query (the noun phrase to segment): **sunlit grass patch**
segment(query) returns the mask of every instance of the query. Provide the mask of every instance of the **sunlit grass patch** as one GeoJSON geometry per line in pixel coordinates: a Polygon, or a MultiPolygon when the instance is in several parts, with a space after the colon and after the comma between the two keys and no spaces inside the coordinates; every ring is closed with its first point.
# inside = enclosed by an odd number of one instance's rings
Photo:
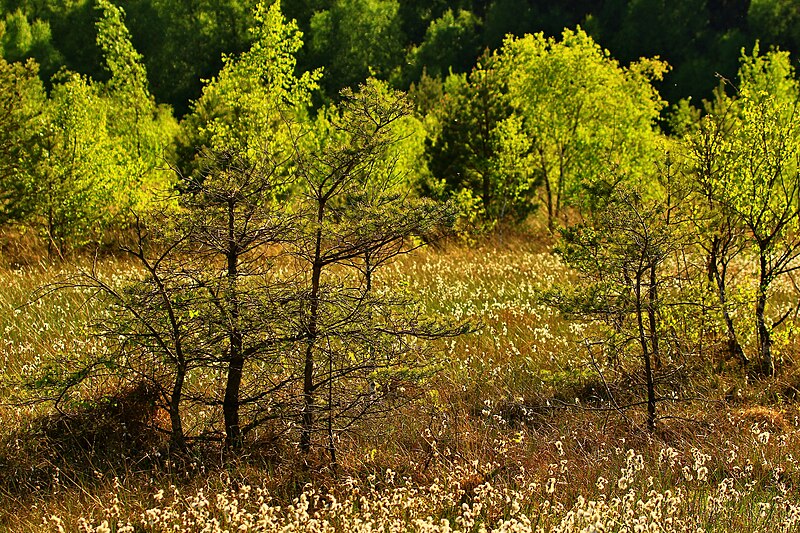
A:
{"type": "MultiPolygon", "coordinates": [[[[557,283],[569,282],[571,276],[555,257],[523,242],[510,247],[494,246],[479,250],[426,251],[404,257],[383,274],[386,286],[403,286],[419,294],[428,311],[470,321],[473,333],[441,341],[442,355],[434,364],[438,372],[406,391],[402,408],[386,419],[366,423],[340,442],[338,477],[326,467],[323,450],[308,459],[289,444],[263,436],[240,461],[230,461],[209,446],[178,462],[162,454],[157,441],[135,461],[122,457],[116,464],[106,461],[94,471],[68,472],[54,455],[44,469],[33,460],[26,463],[47,476],[23,491],[0,493],[0,526],[32,531],[330,531],[795,531],[800,525],[797,487],[800,480],[800,414],[795,403],[799,380],[789,358],[780,377],[750,384],[733,365],[722,366],[709,347],[708,358],[693,357],[663,385],[665,391],[681,392],[680,401],[664,401],[656,433],[646,431],[641,406],[618,411],[615,407],[641,401],[638,361],[608,362],[600,350],[589,352],[584,340],[598,334],[592,326],[568,320],[541,302],[540,295],[557,283]],[[19,519],[4,509],[25,508],[19,519]]],[[[101,348],[101,341],[87,335],[87,327],[102,309],[83,305],[84,294],[63,292],[25,306],[32,292],[63,269],[34,269],[2,272],[0,320],[10,334],[3,338],[4,376],[14,378],[49,358],[101,348]]],[[[6,436],[46,413],[43,407],[2,406],[0,412],[6,436]]],[[[103,268],[120,279],[137,273],[123,262],[105,262],[103,268]]],[[[2,390],[4,404],[18,390],[2,390]]]]}

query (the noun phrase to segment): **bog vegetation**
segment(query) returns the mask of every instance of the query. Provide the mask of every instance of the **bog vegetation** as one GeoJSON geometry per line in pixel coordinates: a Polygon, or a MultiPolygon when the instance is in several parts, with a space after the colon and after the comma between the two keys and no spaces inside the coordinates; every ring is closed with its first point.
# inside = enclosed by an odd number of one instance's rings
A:
{"type": "MultiPolygon", "coordinates": [[[[506,17],[518,3],[496,0],[482,11],[458,2],[335,1],[326,3],[206,2],[196,8],[163,2],[97,0],[56,5],[0,1],[6,19],[0,27],[0,355],[0,529],[66,531],[795,531],[799,527],[800,425],[797,327],[800,310],[800,85],[790,52],[754,42],[712,2],[702,8],[715,15],[697,32],[719,47],[737,45],[738,71],[716,76],[703,62],[727,55],[718,50],[691,64],[683,53],[659,57],[657,43],[630,62],[636,28],[649,16],[679,19],[687,1],[667,8],[619,1],[558,32],[520,34],[531,20],[572,21],[580,6],[570,4],[567,15],[529,5],[517,21],[506,17]],[[678,79],[691,79],[698,98],[669,101],[678,79]],[[90,21],[95,42],[89,47],[64,28],[90,21]],[[614,44],[618,57],[597,43],[599,36],[614,44]]],[[[795,44],[791,3],[752,1],[746,18],[765,43],[795,44]]]]}

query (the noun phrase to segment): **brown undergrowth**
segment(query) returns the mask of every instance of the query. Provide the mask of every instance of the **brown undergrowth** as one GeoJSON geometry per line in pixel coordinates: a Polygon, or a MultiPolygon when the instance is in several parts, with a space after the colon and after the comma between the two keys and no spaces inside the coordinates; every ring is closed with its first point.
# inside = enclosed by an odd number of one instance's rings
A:
{"type": "MultiPolygon", "coordinates": [[[[267,427],[238,457],[225,456],[216,443],[196,443],[187,455],[169,455],[162,431],[165,423],[146,389],[130,388],[63,413],[5,402],[0,408],[3,427],[0,455],[0,529],[15,531],[589,531],[796,531],[800,524],[800,405],[797,396],[800,373],[793,362],[797,347],[789,335],[777,348],[783,359],[778,377],[753,380],[721,353],[722,340],[710,338],[700,353],[684,354],[659,383],[659,419],[655,433],[647,432],[641,400],[641,376],[636,361],[591,360],[582,341],[593,333],[591,326],[570,322],[539,302],[537,294],[570,276],[548,250],[516,240],[467,250],[453,245],[407,257],[393,266],[386,283],[402,282],[422,294],[430,311],[473,321],[477,333],[443,343],[438,373],[409,391],[408,402],[390,418],[368,423],[338,441],[339,467],[332,471],[323,446],[304,456],[297,451],[292,435],[271,435],[267,427]]],[[[63,350],[93,349],[82,328],[92,312],[66,296],[20,312],[26,293],[52,275],[47,269],[4,271],[0,326],[8,332],[3,341],[4,378],[15,377],[63,350]]],[[[3,398],[11,398],[14,391],[4,388],[3,398]]],[[[112,265],[124,276],[125,264],[112,265]]]]}

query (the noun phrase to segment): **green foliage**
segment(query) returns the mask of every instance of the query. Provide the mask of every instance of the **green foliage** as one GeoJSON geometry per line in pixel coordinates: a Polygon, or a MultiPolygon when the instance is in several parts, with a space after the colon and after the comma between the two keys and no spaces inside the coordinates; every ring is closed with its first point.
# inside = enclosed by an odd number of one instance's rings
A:
{"type": "Polygon", "coordinates": [[[0,22],[0,56],[11,62],[22,62],[31,57],[39,64],[42,75],[45,79],[49,79],[56,71],[63,62],[63,57],[53,46],[51,29],[49,23],[38,19],[31,22],[22,10],[18,9],[12,13],[7,13],[4,20],[0,22]]]}
{"type": "Polygon", "coordinates": [[[759,38],[769,45],[780,45],[796,52],[800,49],[800,6],[792,0],[751,0],[747,14],[747,20],[759,38]]]}
{"type": "Polygon", "coordinates": [[[157,107],[147,88],[146,72],[130,40],[130,35],[123,22],[123,12],[106,0],[100,0],[99,6],[103,13],[98,25],[98,43],[103,52],[110,78],[107,82],[98,82],[65,70],[56,77],[49,98],[45,98],[40,82],[37,87],[30,76],[35,70],[33,64],[5,67],[3,79],[8,85],[9,107],[14,107],[9,116],[7,142],[9,146],[5,159],[9,195],[3,206],[3,219],[38,227],[51,252],[65,253],[70,247],[101,240],[103,233],[113,225],[119,227],[129,220],[128,210],[146,211],[155,197],[171,187],[170,177],[161,171],[165,151],[169,150],[176,127],[169,110],[157,107]],[[27,82],[22,83],[23,67],[29,73],[27,82]],[[30,130],[20,138],[22,127],[30,130]]]}
{"type": "Polygon", "coordinates": [[[53,89],[47,106],[45,131],[40,141],[33,195],[38,217],[32,222],[41,228],[50,246],[63,254],[70,245],[80,245],[99,238],[112,220],[121,215],[118,203],[113,200],[115,195],[125,193],[115,187],[117,148],[108,130],[107,107],[96,87],[83,77],[76,74],[66,74],[53,89]]]}
{"type": "Polygon", "coordinates": [[[149,74],[153,92],[158,102],[170,104],[181,117],[191,111],[190,103],[200,97],[204,82],[217,74],[223,67],[222,55],[234,55],[247,49],[251,41],[251,35],[248,30],[254,23],[252,15],[257,0],[130,0],[123,4],[126,9],[135,44],[142,53],[149,74]]]}
{"type": "Polygon", "coordinates": [[[532,7],[529,2],[522,0],[495,0],[489,5],[486,15],[484,37],[484,42],[493,49],[500,47],[507,36],[512,35],[521,36],[541,28],[535,22],[536,18],[532,7]]]}
{"type": "Polygon", "coordinates": [[[676,324],[672,321],[681,315],[675,311],[685,304],[673,294],[679,278],[669,260],[686,242],[682,217],[674,216],[687,194],[680,189],[673,191],[673,178],[667,173],[658,180],[667,193],[662,195],[642,194],[618,182],[586,222],[562,230],[558,251],[568,265],[577,271],[579,281],[556,290],[550,298],[551,303],[573,318],[597,322],[606,326],[602,341],[615,364],[625,363],[626,356],[633,355],[642,360],[646,385],[649,429],[654,429],[656,421],[657,381],[656,372],[669,363],[677,362],[680,355],[669,340],[673,337],[676,324]]]}
{"type": "Polygon", "coordinates": [[[0,224],[23,221],[33,208],[30,192],[36,163],[35,145],[39,134],[42,130],[42,111],[46,97],[43,86],[39,80],[36,64],[32,61],[21,63],[9,63],[0,57],[0,129],[0,224]]]}
{"type": "MultiPolygon", "coordinates": [[[[446,79],[441,105],[431,113],[433,134],[427,148],[430,169],[435,179],[443,182],[428,184],[425,194],[441,193],[458,195],[462,200],[458,203],[464,207],[473,206],[480,209],[480,218],[490,223],[498,220],[523,218],[534,208],[531,199],[535,177],[529,172],[531,144],[523,129],[523,122],[516,116],[512,116],[505,88],[505,81],[497,67],[498,59],[496,55],[487,55],[469,75],[451,75],[446,79]],[[466,199],[480,197],[480,205],[466,199]]],[[[474,218],[477,213],[466,213],[466,218],[474,218]]]]}
{"type": "Polygon", "coordinates": [[[795,268],[794,263],[800,256],[800,242],[798,238],[798,222],[800,215],[800,170],[797,165],[800,154],[800,131],[797,120],[800,90],[788,53],[773,51],[761,56],[757,45],[751,55],[742,54],[738,94],[732,98],[720,90],[709,114],[703,119],[697,132],[687,140],[694,157],[694,174],[704,195],[713,200],[714,218],[726,220],[733,232],[733,238],[749,251],[758,265],[758,278],[754,309],[760,370],[771,375],[775,370],[771,349],[773,329],[781,324],[789,314],[770,322],[766,309],[770,299],[770,288],[775,281],[790,274],[795,268]]]}
{"type": "Polygon", "coordinates": [[[130,33],[127,28],[124,21],[124,11],[112,4],[110,0],[97,0],[97,8],[103,13],[97,24],[97,43],[102,52],[110,78],[107,84],[109,92],[117,93],[122,102],[123,106],[131,105],[135,107],[142,106],[141,102],[151,99],[147,93],[147,75],[142,61],[142,57],[133,46],[130,33]]]}
{"type": "Polygon", "coordinates": [[[557,35],[566,27],[572,27],[578,24],[584,24],[587,18],[591,18],[596,8],[591,2],[587,4],[579,0],[569,0],[558,2],[548,2],[525,0],[494,0],[488,4],[485,14],[485,29],[483,37],[484,43],[492,48],[499,48],[508,35],[520,37],[541,31],[547,35],[557,35]]]}
{"type": "MultiPolygon", "coordinates": [[[[346,212],[360,206],[381,216],[418,201],[409,194],[409,179],[419,161],[423,144],[422,123],[411,115],[411,106],[404,94],[389,88],[386,83],[370,78],[356,91],[348,89],[342,91],[340,103],[329,107],[320,112],[298,144],[300,163],[299,171],[304,184],[302,188],[306,194],[320,195],[322,190],[332,192],[331,197],[324,202],[333,210],[343,210],[341,214],[331,215],[331,224],[341,225],[341,231],[350,232],[362,222],[376,231],[382,225],[365,213],[356,213],[354,219],[346,219],[346,212]],[[326,153],[326,159],[317,161],[314,154],[326,153]],[[338,165],[337,161],[349,161],[348,165],[338,165]]],[[[396,225],[387,221],[385,225],[390,229],[396,225]]],[[[430,205],[429,201],[420,201],[420,205],[430,205]]],[[[420,216],[420,225],[426,217],[420,216]]]]}
{"type": "Polygon", "coordinates": [[[654,0],[630,0],[607,3],[594,20],[597,29],[594,35],[622,61],[634,61],[641,57],[660,56],[673,66],[673,70],[665,74],[665,81],[660,87],[663,94],[670,101],[692,96],[698,99],[710,94],[716,81],[708,73],[715,72],[727,77],[733,77],[737,67],[736,60],[740,48],[748,43],[745,3],[734,0],[712,1],[680,0],[665,2],[654,0]]]}
{"type": "Polygon", "coordinates": [[[342,88],[355,86],[372,76],[388,81],[400,74],[398,69],[404,56],[404,41],[399,14],[400,2],[396,0],[334,0],[329,8],[315,13],[310,22],[309,50],[313,57],[311,63],[315,66],[324,66],[326,74],[322,84],[326,95],[332,98],[342,88]]]}
{"type": "Polygon", "coordinates": [[[409,197],[393,148],[402,133],[401,120],[412,112],[408,99],[372,78],[357,91],[343,90],[338,104],[320,114],[305,143],[298,143],[295,163],[302,193],[297,201],[298,234],[290,246],[302,274],[298,279],[301,293],[308,295],[301,309],[299,326],[305,337],[298,368],[303,367],[303,392],[301,450],[310,450],[313,434],[325,427],[322,422],[326,416],[328,449],[335,464],[336,436],[368,413],[385,409],[385,395],[390,393],[390,383],[377,387],[374,380],[408,375],[409,367],[426,367],[424,343],[418,344],[418,338],[435,338],[457,334],[439,322],[425,319],[411,297],[399,291],[381,286],[378,274],[392,259],[406,252],[406,241],[434,238],[450,220],[449,206],[409,197]]]}
{"type": "Polygon", "coordinates": [[[448,72],[459,73],[468,72],[474,66],[479,53],[481,22],[471,11],[459,10],[456,15],[452,10],[447,10],[441,17],[431,22],[421,44],[411,49],[409,53],[407,62],[411,71],[407,75],[413,80],[419,80],[423,71],[434,77],[444,77],[448,72]]]}
{"type": "Polygon", "coordinates": [[[796,220],[785,217],[786,210],[797,210],[797,163],[800,135],[797,121],[798,85],[788,54],[775,52],[760,56],[756,47],[752,56],[744,56],[742,61],[739,94],[734,105],[736,123],[722,151],[729,157],[730,171],[719,174],[716,192],[730,208],[740,215],[757,240],[774,240],[774,244],[795,231],[796,220]]]}
{"type": "MultiPolygon", "coordinates": [[[[5,4],[3,12],[10,13],[20,10],[32,25],[36,25],[38,20],[50,26],[52,41],[52,46],[59,61],[55,65],[42,64],[46,68],[41,72],[45,82],[49,81],[51,75],[61,67],[98,79],[102,79],[102,59],[96,43],[96,30],[95,25],[98,19],[94,0],[44,1],[40,0],[8,0],[5,4]]],[[[41,59],[38,55],[33,55],[37,61],[41,59]]]]}
{"type": "Polygon", "coordinates": [[[184,176],[196,175],[199,162],[196,156],[205,149],[240,151],[254,157],[263,152],[277,154],[286,149],[290,143],[289,130],[292,123],[303,122],[312,93],[316,88],[321,74],[318,70],[295,76],[296,59],[295,55],[302,45],[302,36],[295,23],[286,21],[281,13],[279,1],[269,5],[261,1],[254,12],[255,25],[251,30],[253,42],[249,50],[237,56],[225,56],[223,70],[207,83],[199,100],[194,103],[192,113],[183,120],[179,142],[180,165],[184,176]]]}
{"type": "MultiPolygon", "coordinates": [[[[393,124],[392,129],[395,141],[388,146],[385,156],[379,163],[383,172],[390,173],[395,176],[393,187],[396,193],[417,197],[423,180],[427,179],[430,173],[425,156],[427,137],[427,132],[424,119],[408,111],[393,124]]],[[[366,86],[372,86],[374,91],[382,98],[391,98],[396,97],[396,92],[385,83],[371,78],[366,81],[366,86]]],[[[409,98],[403,95],[404,102],[409,98]]]]}
{"type": "Polygon", "coordinates": [[[472,3],[468,0],[402,0],[399,7],[399,13],[402,23],[402,30],[410,43],[418,44],[422,42],[426,32],[434,21],[442,17],[447,10],[457,11],[470,9],[472,3]]]}
{"type": "MultiPolygon", "coordinates": [[[[426,318],[409,293],[387,285],[377,274],[395,257],[438,235],[450,221],[450,206],[409,197],[394,145],[406,131],[401,121],[411,110],[403,95],[372,79],[357,91],[343,91],[340,104],[319,114],[313,126],[293,124],[291,151],[256,155],[246,148],[203,153],[201,172],[180,199],[179,208],[135,222],[132,243],[124,248],[135,260],[141,275],[121,285],[91,270],[60,286],[84,288],[111,307],[96,329],[110,349],[78,366],[79,372],[66,372],[57,364],[36,387],[70,390],[93,378],[107,383],[106,360],[111,362],[112,379],[127,382],[147,381],[170,418],[171,444],[182,449],[189,438],[221,436],[217,409],[221,405],[226,448],[240,448],[246,434],[269,421],[278,432],[293,431],[301,418],[301,449],[308,452],[314,434],[325,429],[333,463],[337,437],[370,413],[390,412],[397,380],[421,380],[429,374],[426,357],[430,348],[423,340],[459,334],[463,328],[450,328],[443,320],[426,318]],[[301,193],[288,198],[282,195],[287,187],[301,193]],[[197,417],[183,424],[187,410],[197,417]]],[[[74,88],[75,95],[93,97],[92,87],[78,78],[57,88],[74,88]]]]}
{"type": "Polygon", "coordinates": [[[692,104],[690,99],[681,99],[678,103],[671,106],[667,117],[667,126],[672,133],[677,139],[681,139],[688,134],[696,129],[700,122],[701,116],[701,111],[692,104]]]}
{"type": "MultiPolygon", "coordinates": [[[[609,0],[599,4],[581,0],[550,2],[522,0],[495,0],[484,2],[469,0],[295,0],[285,6],[288,18],[295,18],[311,45],[299,56],[303,71],[323,67],[332,74],[324,80],[325,97],[333,100],[340,88],[358,83],[371,74],[396,85],[416,82],[425,66],[446,76],[449,66],[457,72],[468,72],[474,65],[479,46],[498,48],[507,34],[518,36],[541,31],[550,36],[559,34],[563,28],[581,24],[619,59],[625,62],[660,54],[675,67],[660,88],[670,100],[693,96],[698,99],[709,96],[715,82],[707,73],[714,72],[733,78],[739,49],[758,38],[796,52],[798,44],[793,25],[797,11],[790,0],[733,0],[660,2],[648,0],[609,0]],[[414,49],[412,65],[403,62],[414,49]]],[[[136,47],[143,55],[157,102],[170,104],[181,117],[190,111],[190,103],[199,97],[204,83],[223,68],[222,55],[235,55],[247,49],[251,41],[247,29],[253,25],[251,14],[258,0],[127,0],[123,3],[136,47]]],[[[19,9],[38,45],[15,60],[33,56],[41,65],[45,82],[61,65],[99,80],[103,75],[101,52],[94,44],[97,13],[94,0],[47,2],[40,0],[5,0],[1,15],[13,18],[19,9]],[[50,44],[46,44],[47,24],[52,30],[50,44]]]]}
{"type": "Polygon", "coordinates": [[[97,38],[110,78],[102,87],[101,91],[108,106],[109,132],[115,140],[122,155],[118,172],[118,188],[128,195],[128,199],[120,198],[122,208],[142,212],[146,210],[153,199],[171,187],[172,175],[163,170],[165,157],[170,151],[178,127],[169,108],[157,106],[148,88],[147,74],[142,57],[133,46],[130,33],[124,22],[125,13],[108,0],[98,0],[98,7],[103,13],[97,24],[97,38]]]}
{"type": "Polygon", "coordinates": [[[696,40],[702,37],[708,23],[708,18],[697,16],[698,8],[706,12],[705,2],[698,2],[694,0],[678,0],[666,3],[655,0],[632,0],[627,3],[619,32],[615,36],[618,53],[624,58],[633,58],[645,55],[663,55],[668,62],[683,57],[689,50],[698,46],[696,40]],[[656,27],[660,31],[651,31],[656,27]]]}
{"type": "Polygon", "coordinates": [[[659,60],[642,60],[624,69],[614,60],[579,27],[576,31],[565,30],[560,41],[539,34],[507,39],[500,56],[500,68],[508,87],[509,102],[522,119],[523,128],[531,143],[533,169],[537,178],[544,184],[544,196],[550,228],[564,213],[564,207],[581,202],[580,196],[589,189],[584,186],[611,172],[621,175],[641,176],[647,174],[657,137],[655,123],[663,104],[651,82],[661,78],[668,66],[659,60]]]}

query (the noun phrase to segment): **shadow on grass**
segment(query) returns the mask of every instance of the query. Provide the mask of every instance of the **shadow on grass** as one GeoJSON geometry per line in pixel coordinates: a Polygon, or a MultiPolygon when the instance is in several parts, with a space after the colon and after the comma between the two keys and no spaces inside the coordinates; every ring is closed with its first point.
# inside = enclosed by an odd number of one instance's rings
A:
{"type": "Polygon", "coordinates": [[[82,405],[70,411],[50,414],[32,419],[26,426],[7,432],[0,428],[0,492],[15,499],[50,492],[58,485],[85,484],[106,474],[122,476],[130,470],[151,468],[160,457],[167,443],[164,433],[158,430],[156,420],[158,415],[155,393],[142,384],[82,405]]]}

